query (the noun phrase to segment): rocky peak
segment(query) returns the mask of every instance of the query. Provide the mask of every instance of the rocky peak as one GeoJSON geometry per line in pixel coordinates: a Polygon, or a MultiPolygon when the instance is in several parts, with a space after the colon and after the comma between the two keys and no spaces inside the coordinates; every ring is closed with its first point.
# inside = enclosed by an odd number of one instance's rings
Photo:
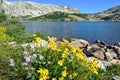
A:
{"type": "Polygon", "coordinates": [[[4,5],[2,7],[5,12],[5,14],[16,17],[20,16],[25,17],[25,16],[30,17],[34,17],[39,16],[52,12],[58,11],[70,13],[79,13],[79,11],[75,8],[68,6],[62,6],[47,4],[41,4],[33,2],[19,2],[21,1],[15,2],[10,2],[4,1],[4,3],[1,3],[4,5]]]}

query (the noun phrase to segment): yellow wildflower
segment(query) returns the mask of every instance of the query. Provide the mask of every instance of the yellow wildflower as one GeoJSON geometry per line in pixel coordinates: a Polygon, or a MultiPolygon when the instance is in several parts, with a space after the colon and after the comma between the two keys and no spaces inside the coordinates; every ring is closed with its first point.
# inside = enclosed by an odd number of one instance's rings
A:
{"type": "Polygon", "coordinates": [[[65,48],[64,53],[67,54],[68,54],[69,49],[67,48],[65,48]]]}
{"type": "Polygon", "coordinates": [[[62,47],[65,46],[64,42],[60,42],[60,44],[62,47]]]}
{"type": "Polygon", "coordinates": [[[38,35],[36,34],[32,34],[33,37],[36,37],[38,35]]]}
{"type": "Polygon", "coordinates": [[[52,80],[58,80],[56,78],[52,78],[52,80]]]}
{"type": "Polygon", "coordinates": [[[98,74],[97,70],[92,71],[96,74],[98,74]]]}
{"type": "Polygon", "coordinates": [[[57,48],[56,39],[57,38],[51,37],[53,38],[49,38],[49,48],[50,48],[54,50],[60,51],[61,50],[57,48]]]}
{"type": "Polygon", "coordinates": [[[6,28],[2,27],[0,27],[0,32],[6,33],[4,32],[6,32],[6,28]]]}
{"type": "Polygon", "coordinates": [[[43,69],[42,68],[38,68],[40,69],[36,71],[39,73],[42,73],[43,71],[43,69]]]}
{"type": "Polygon", "coordinates": [[[48,78],[46,76],[42,75],[41,74],[38,78],[40,79],[38,80],[46,80],[48,78]]]}
{"type": "Polygon", "coordinates": [[[63,41],[66,45],[67,44],[70,42],[67,40],[63,39],[63,41]]]}
{"type": "Polygon", "coordinates": [[[62,71],[62,76],[65,77],[67,76],[67,74],[66,70],[64,71],[62,71]]]}
{"type": "Polygon", "coordinates": [[[67,55],[63,53],[62,56],[62,58],[66,58],[67,56],[67,55]]]}
{"type": "Polygon", "coordinates": [[[37,43],[41,43],[42,39],[39,37],[37,37],[36,40],[37,43]]]}
{"type": "Polygon", "coordinates": [[[59,80],[64,80],[64,78],[59,78],[59,80]]]}
{"type": "Polygon", "coordinates": [[[73,78],[72,74],[70,74],[69,77],[71,80],[73,78]]]}
{"type": "Polygon", "coordinates": [[[48,41],[56,41],[58,39],[54,37],[51,37],[51,39],[50,37],[48,41]]]}
{"type": "Polygon", "coordinates": [[[63,48],[64,47],[68,45],[69,41],[68,41],[64,39],[62,40],[64,41],[60,42],[60,44],[63,48]]]}
{"type": "Polygon", "coordinates": [[[75,46],[71,45],[70,46],[72,53],[76,53],[76,49],[77,50],[75,46]]]}
{"type": "Polygon", "coordinates": [[[78,75],[75,71],[73,74],[73,77],[76,77],[78,75]]]}
{"type": "Polygon", "coordinates": [[[39,77],[39,80],[46,80],[48,77],[49,71],[46,69],[38,68],[40,69],[36,71],[41,74],[39,75],[38,79],[39,77]]]}
{"type": "Polygon", "coordinates": [[[63,66],[64,60],[59,60],[58,63],[60,66],[63,66]]]}
{"type": "Polygon", "coordinates": [[[44,69],[45,76],[46,75],[50,74],[48,73],[50,72],[46,69],[44,69]]]}

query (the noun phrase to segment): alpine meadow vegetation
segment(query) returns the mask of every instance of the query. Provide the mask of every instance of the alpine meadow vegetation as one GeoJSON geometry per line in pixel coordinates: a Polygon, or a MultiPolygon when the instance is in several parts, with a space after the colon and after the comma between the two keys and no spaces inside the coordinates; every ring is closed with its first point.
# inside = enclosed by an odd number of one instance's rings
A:
{"type": "MultiPolygon", "coordinates": [[[[113,69],[114,66],[109,67],[106,71],[98,68],[98,63],[96,60],[90,61],[87,58],[83,52],[82,49],[76,47],[70,44],[68,40],[64,39],[62,41],[56,40],[58,39],[54,37],[48,38],[44,35],[40,33],[36,33],[32,34],[25,32],[25,28],[24,27],[21,23],[17,22],[6,22],[8,23],[2,22],[4,23],[0,23],[0,69],[0,80],[111,80],[106,77],[106,76],[110,76],[113,73],[120,75],[120,74],[117,70],[113,69]],[[111,72],[109,70],[110,68],[111,72]]],[[[117,66],[117,69],[120,69],[120,67],[117,66]]]]}

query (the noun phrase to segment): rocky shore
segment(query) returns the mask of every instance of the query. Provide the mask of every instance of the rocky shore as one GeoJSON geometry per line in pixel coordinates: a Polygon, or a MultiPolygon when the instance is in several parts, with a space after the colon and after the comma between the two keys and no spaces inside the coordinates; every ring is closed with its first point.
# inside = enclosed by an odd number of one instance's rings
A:
{"type": "Polygon", "coordinates": [[[70,44],[72,44],[77,47],[82,48],[87,57],[93,57],[99,60],[106,61],[116,65],[119,65],[120,63],[120,43],[119,42],[113,45],[108,45],[104,42],[102,41],[96,40],[96,43],[95,44],[91,44],[87,41],[80,39],[71,39],[70,44]]]}
{"type": "MultiPolygon", "coordinates": [[[[116,65],[120,65],[120,44],[118,41],[116,44],[112,45],[108,45],[104,42],[99,40],[96,40],[94,44],[90,44],[88,41],[81,39],[72,39],[70,40],[70,44],[71,44],[79,48],[82,48],[83,52],[84,52],[86,57],[90,60],[94,60],[94,59],[98,61],[98,67],[104,69],[105,71],[107,67],[112,65],[112,64],[116,65]]],[[[114,80],[120,80],[120,76],[117,76],[113,75],[112,78],[114,80]]]]}

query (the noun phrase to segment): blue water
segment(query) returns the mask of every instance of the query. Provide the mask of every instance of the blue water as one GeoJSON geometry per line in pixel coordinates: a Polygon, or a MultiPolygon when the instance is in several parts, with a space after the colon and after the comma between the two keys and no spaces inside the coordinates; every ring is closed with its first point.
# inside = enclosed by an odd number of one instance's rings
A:
{"type": "Polygon", "coordinates": [[[104,41],[109,44],[113,44],[117,42],[120,42],[120,22],[38,22],[34,21],[36,22],[26,22],[22,23],[26,26],[26,31],[31,33],[40,32],[49,36],[54,36],[58,38],[76,38],[83,39],[87,40],[92,43],[96,40],[100,40],[104,41]]]}

